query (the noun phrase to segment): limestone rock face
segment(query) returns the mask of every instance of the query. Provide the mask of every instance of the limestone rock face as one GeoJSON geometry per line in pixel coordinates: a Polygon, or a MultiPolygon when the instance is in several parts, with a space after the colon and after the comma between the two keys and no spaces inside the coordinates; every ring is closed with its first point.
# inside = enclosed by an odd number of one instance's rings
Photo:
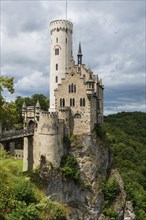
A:
{"type": "Polygon", "coordinates": [[[133,208],[132,203],[129,201],[127,201],[125,206],[124,219],[125,220],[135,220],[136,218],[133,208]]]}
{"type": "Polygon", "coordinates": [[[108,147],[103,145],[99,146],[96,139],[93,135],[85,134],[87,135],[78,136],[76,140],[71,143],[70,149],[70,153],[75,156],[78,162],[80,168],[81,176],[81,182],[76,184],[73,180],[66,178],[59,174],[52,174],[48,177],[48,181],[47,196],[54,200],[56,200],[67,205],[69,207],[70,213],[68,216],[68,219],[81,219],[86,220],[86,219],[90,220],[98,219],[100,213],[101,207],[103,200],[103,195],[100,188],[101,178],[107,176],[107,171],[110,165],[110,156],[109,152],[108,147]]]}

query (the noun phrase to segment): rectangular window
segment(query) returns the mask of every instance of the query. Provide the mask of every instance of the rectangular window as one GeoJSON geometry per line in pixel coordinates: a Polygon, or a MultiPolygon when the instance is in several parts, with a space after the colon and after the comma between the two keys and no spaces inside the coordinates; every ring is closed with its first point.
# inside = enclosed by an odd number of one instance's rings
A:
{"type": "Polygon", "coordinates": [[[56,70],[58,70],[58,64],[56,64],[56,70]]]}
{"type": "Polygon", "coordinates": [[[55,55],[59,55],[59,48],[56,48],[55,51],[55,55]]]}
{"type": "Polygon", "coordinates": [[[57,75],[55,79],[56,83],[58,83],[58,77],[57,75]]]}

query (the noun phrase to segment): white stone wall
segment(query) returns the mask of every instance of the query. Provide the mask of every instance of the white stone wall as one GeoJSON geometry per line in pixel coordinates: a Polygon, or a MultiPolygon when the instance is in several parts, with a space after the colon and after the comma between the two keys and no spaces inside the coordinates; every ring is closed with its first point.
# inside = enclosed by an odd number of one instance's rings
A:
{"type": "Polygon", "coordinates": [[[59,86],[57,85],[61,83],[61,79],[65,77],[65,73],[68,72],[68,69],[70,62],[72,54],[72,38],[73,24],[70,22],[66,20],[55,20],[57,21],[53,21],[50,23],[51,31],[51,47],[50,66],[50,111],[55,111],[55,103],[54,90],[59,86]],[[55,55],[55,49],[59,49],[59,55],[55,55]]]}
{"type": "Polygon", "coordinates": [[[44,113],[42,112],[40,116],[40,117],[37,129],[34,134],[34,153],[33,151],[34,163],[33,168],[35,168],[40,165],[42,156],[44,157],[46,161],[51,162],[54,167],[59,167],[62,155],[63,155],[63,123],[59,123],[58,117],[57,114],[48,112],[44,113]]]}

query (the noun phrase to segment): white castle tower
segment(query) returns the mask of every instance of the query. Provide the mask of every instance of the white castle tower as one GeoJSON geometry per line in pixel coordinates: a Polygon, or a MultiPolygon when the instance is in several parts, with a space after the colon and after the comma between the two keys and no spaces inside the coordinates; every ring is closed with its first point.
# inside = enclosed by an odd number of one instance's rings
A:
{"type": "Polygon", "coordinates": [[[70,21],[66,20],[55,20],[50,23],[51,31],[51,45],[50,64],[50,111],[55,111],[55,101],[54,90],[58,88],[58,84],[60,84],[62,78],[65,78],[65,73],[68,72],[68,67],[69,67],[72,55],[72,39],[73,25],[70,21]]]}

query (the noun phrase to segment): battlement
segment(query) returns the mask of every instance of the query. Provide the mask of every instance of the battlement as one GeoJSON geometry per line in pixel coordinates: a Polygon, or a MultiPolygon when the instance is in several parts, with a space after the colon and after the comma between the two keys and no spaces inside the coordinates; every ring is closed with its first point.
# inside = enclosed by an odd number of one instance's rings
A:
{"type": "Polygon", "coordinates": [[[52,21],[50,24],[51,29],[51,33],[54,31],[61,31],[59,30],[64,31],[70,31],[72,34],[73,30],[73,23],[67,20],[54,20],[56,21],[52,21]]]}
{"type": "Polygon", "coordinates": [[[54,112],[42,111],[41,114],[42,117],[57,117],[58,115],[58,113],[56,112],[54,112]]]}
{"type": "Polygon", "coordinates": [[[58,109],[60,110],[58,111],[62,112],[66,112],[71,111],[70,107],[62,107],[58,109]]]}

